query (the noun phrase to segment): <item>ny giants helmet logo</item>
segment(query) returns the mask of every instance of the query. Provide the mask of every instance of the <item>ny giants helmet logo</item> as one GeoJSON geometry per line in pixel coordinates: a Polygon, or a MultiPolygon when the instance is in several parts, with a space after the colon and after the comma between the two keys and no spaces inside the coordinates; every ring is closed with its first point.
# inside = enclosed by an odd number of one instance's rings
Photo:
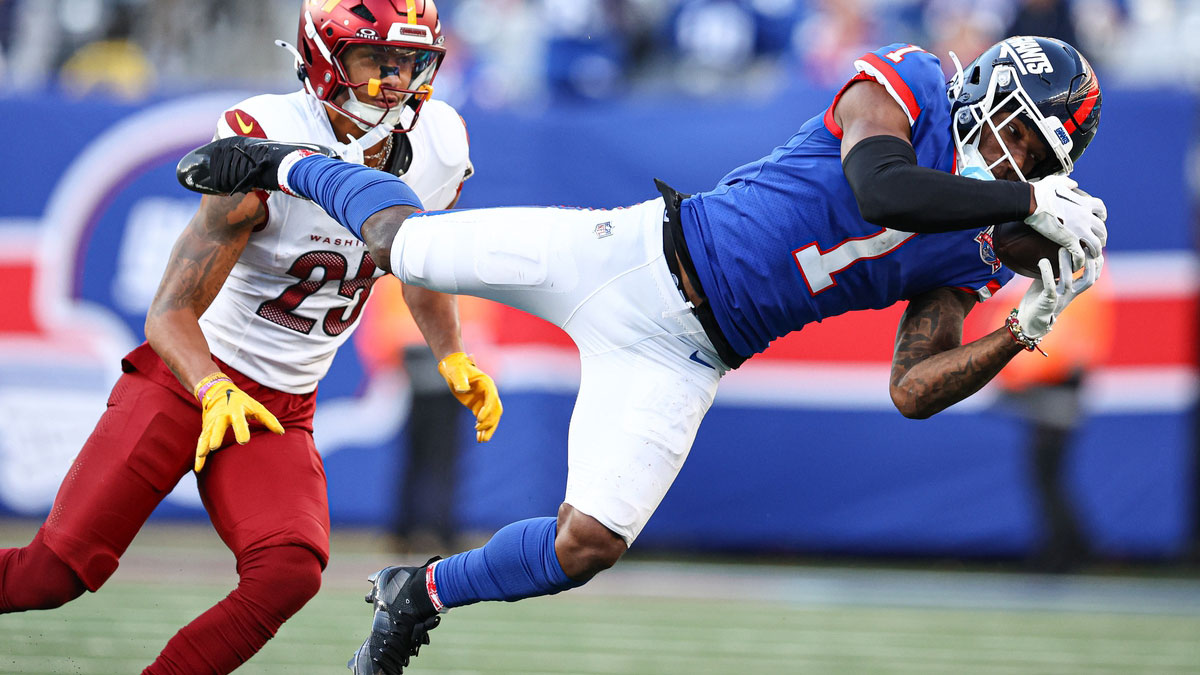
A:
{"type": "Polygon", "coordinates": [[[1000,269],[1001,265],[995,253],[993,245],[993,227],[988,227],[980,232],[975,238],[979,245],[979,249],[980,257],[983,262],[991,267],[991,272],[994,273],[1000,269]]]}
{"type": "Polygon", "coordinates": [[[1020,71],[1022,75],[1049,73],[1053,72],[1053,67],[1048,58],[1034,37],[1015,37],[1001,42],[1000,55],[1012,58],[1020,71]]]}

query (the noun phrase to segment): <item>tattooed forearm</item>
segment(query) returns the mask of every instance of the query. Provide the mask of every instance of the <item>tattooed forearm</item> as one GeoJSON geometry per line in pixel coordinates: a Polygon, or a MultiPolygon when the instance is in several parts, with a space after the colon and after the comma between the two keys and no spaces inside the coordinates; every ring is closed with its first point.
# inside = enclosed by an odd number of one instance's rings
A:
{"type": "Polygon", "coordinates": [[[190,308],[196,311],[197,316],[207,308],[219,291],[229,270],[238,258],[236,254],[210,240],[192,233],[185,233],[178,241],[171,257],[169,279],[164,279],[161,302],[156,304],[159,312],[190,308]]]}
{"type": "Polygon", "coordinates": [[[231,204],[220,202],[203,206],[176,242],[156,298],[150,310],[152,316],[184,309],[191,309],[197,317],[204,312],[220,290],[228,274],[240,255],[252,228],[265,217],[265,208],[257,197],[247,196],[231,204]]]}
{"type": "Polygon", "coordinates": [[[962,345],[962,324],[973,300],[959,292],[941,288],[913,300],[901,321],[896,341],[891,378],[891,397],[904,416],[919,418],[928,417],[975,393],[996,375],[999,371],[1020,349],[1005,333],[1003,328],[969,344],[962,345]]]}
{"type": "Polygon", "coordinates": [[[199,210],[177,241],[169,259],[162,281],[148,312],[145,327],[147,340],[188,391],[202,377],[217,369],[197,320],[216,296],[243,250],[254,227],[265,220],[267,210],[256,196],[205,197],[199,210]]]}

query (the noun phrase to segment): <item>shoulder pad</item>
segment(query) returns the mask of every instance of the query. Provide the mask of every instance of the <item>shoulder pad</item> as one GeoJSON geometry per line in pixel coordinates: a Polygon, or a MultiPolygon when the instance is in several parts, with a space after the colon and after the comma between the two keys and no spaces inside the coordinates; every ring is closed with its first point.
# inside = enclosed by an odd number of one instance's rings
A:
{"type": "Polygon", "coordinates": [[[303,113],[297,106],[293,95],[278,95],[269,94],[252,97],[242,101],[224,112],[218,122],[216,138],[239,136],[280,140],[307,140],[311,135],[306,127],[303,113]]]}
{"type": "Polygon", "coordinates": [[[945,80],[938,58],[917,45],[897,43],[868,53],[854,61],[854,66],[859,72],[868,75],[885,87],[905,112],[911,124],[915,124],[923,109],[931,104],[945,100],[945,80]]]}
{"type": "Polygon", "coordinates": [[[438,163],[450,167],[469,165],[469,141],[465,123],[452,106],[440,100],[431,99],[424,104],[418,126],[429,139],[428,147],[436,156],[438,163]]]}

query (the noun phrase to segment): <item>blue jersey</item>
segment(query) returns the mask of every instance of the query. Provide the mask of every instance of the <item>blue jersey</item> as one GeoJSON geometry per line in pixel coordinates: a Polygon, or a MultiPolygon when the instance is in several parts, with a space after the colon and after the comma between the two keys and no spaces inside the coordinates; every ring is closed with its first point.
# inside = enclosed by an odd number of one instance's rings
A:
{"type": "MultiPolygon", "coordinates": [[[[716,188],[682,201],[681,225],[697,274],[719,325],[733,349],[745,357],[762,351],[774,340],[809,323],[854,310],[883,308],[939,287],[957,287],[985,298],[1013,277],[1012,272],[998,265],[986,231],[972,230],[933,234],[916,234],[883,228],[864,221],[839,159],[841,130],[831,116],[837,97],[826,112],[807,121],[791,139],[764,158],[731,171],[716,188]]],[[[917,47],[895,43],[856,60],[858,78],[881,82],[906,112],[912,127],[911,139],[920,166],[954,173],[955,154],[945,80],[937,58],[917,47]]]]}

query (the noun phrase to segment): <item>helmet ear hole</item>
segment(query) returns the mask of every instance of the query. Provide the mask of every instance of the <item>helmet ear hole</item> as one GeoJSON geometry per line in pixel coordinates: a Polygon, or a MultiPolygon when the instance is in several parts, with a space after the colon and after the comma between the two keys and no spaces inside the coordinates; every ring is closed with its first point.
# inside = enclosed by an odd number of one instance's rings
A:
{"type": "Polygon", "coordinates": [[[968,80],[970,84],[976,85],[980,83],[981,75],[981,69],[978,65],[972,69],[970,78],[968,80]]]}
{"type": "Polygon", "coordinates": [[[307,65],[313,65],[313,57],[312,52],[307,42],[302,41],[301,46],[303,50],[304,59],[307,65]]]}

